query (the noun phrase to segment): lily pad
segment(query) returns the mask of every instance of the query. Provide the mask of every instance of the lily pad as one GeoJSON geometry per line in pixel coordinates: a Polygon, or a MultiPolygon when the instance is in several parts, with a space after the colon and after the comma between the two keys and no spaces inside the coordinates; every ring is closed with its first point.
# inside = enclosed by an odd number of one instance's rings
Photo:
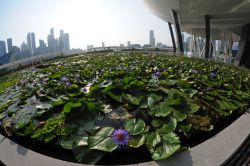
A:
{"type": "Polygon", "coordinates": [[[91,136],[89,136],[88,140],[88,144],[90,148],[90,149],[94,149],[102,151],[111,152],[117,148],[118,146],[110,137],[114,129],[115,128],[109,127],[103,127],[99,129],[95,135],[91,136]]]}
{"type": "Polygon", "coordinates": [[[146,139],[146,135],[145,134],[141,134],[141,135],[132,136],[129,141],[129,146],[135,148],[137,148],[141,146],[145,143],[146,139]]]}
{"type": "Polygon", "coordinates": [[[145,127],[146,126],[144,121],[140,119],[138,120],[134,119],[130,119],[132,120],[127,121],[124,126],[124,127],[129,133],[129,134],[133,135],[137,135],[142,133],[144,131],[145,127]]]}
{"type": "Polygon", "coordinates": [[[66,114],[70,113],[72,108],[82,107],[80,106],[83,105],[79,102],[74,103],[70,102],[69,102],[64,105],[64,109],[63,110],[65,114],[66,114]]]}

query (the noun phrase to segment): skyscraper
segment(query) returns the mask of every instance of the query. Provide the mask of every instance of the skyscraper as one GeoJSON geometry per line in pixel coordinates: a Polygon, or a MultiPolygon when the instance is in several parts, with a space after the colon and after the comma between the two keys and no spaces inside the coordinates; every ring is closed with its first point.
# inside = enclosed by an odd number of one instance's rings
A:
{"type": "Polygon", "coordinates": [[[0,57],[6,54],[6,46],[5,41],[0,41],[0,57]]]}
{"type": "Polygon", "coordinates": [[[127,42],[127,47],[130,48],[130,41],[127,42]]]}
{"type": "Polygon", "coordinates": [[[36,48],[35,35],[32,31],[32,33],[29,32],[27,35],[27,43],[28,49],[30,53],[31,56],[34,56],[36,52],[36,48]]]}
{"type": "Polygon", "coordinates": [[[13,48],[12,42],[12,38],[8,38],[7,40],[8,52],[9,54],[12,50],[12,46],[13,48]]]}
{"type": "Polygon", "coordinates": [[[24,52],[28,50],[28,47],[26,43],[24,41],[21,45],[21,51],[24,52]]]}
{"type": "Polygon", "coordinates": [[[151,30],[149,32],[149,38],[151,47],[155,47],[155,41],[154,32],[155,31],[151,30]]]}
{"type": "Polygon", "coordinates": [[[65,49],[65,41],[64,30],[60,30],[59,43],[59,49],[60,51],[64,51],[65,49]]]}
{"type": "Polygon", "coordinates": [[[39,40],[39,47],[46,48],[46,45],[44,41],[43,40],[39,40]]]}
{"type": "Polygon", "coordinates": [[[35,35],[32,31],[31,35],[31,39],[32,45],[33,54],[37,53],[36,52],[36,46],[35,35]]]}
{"type": "Polygon", "coordinates": [[[70,50],[69,37],[69,33],[64,33],[64,31],[62,30],[60,30],[59,45],[59,50],[62,51],[69,51],[70,50]]]}
{"type": "Polygon", "coordinates": [[[51,28],[50,31],[50,33],[47,38],[48,44],[48,48],[49,52],[53,52],[57,51],[57,46],[58,44],[55,38],[54,33],[54,28],[51,28]]]}
{"type": "Polygon", "coordinates": [[[65,33],[64,35],[64,39],[65,47],[64,46],[65,50],[65,51],[69,51],[70,49],[69,35],[69,33],[65,33]]]}
{"type": "Polygon", "coordinates": [[[102,48],[104,48],[105,47],[105,43],[103,41],[102,43],[102,48]]]}

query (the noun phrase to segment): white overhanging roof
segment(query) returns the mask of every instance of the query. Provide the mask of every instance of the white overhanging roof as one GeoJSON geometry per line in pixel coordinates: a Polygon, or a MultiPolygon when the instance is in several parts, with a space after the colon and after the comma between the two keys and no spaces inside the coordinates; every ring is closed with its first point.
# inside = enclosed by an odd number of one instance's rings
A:
{"type": "Polygon", "coordinates": [[[175,10],[178,13],[182,30],[183,31],[189,32],[193,29],[201,29],[205,28],[205,20],[204,15],[210,15],[211,19],[211,29],[224,29],[228,31],[232,32],[240,36],[242,26],[246,24],[250,23],[250,0],[143,0],[146,4],[152,11],[156,15],[164,21],[173,23],[171,14],[171,10],[175,10]]]}

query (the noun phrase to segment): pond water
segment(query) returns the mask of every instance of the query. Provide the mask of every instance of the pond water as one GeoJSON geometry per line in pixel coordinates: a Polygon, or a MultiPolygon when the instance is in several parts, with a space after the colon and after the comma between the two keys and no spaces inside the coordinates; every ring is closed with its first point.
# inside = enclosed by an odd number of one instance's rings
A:
{"type": "Polygon", "coordinates": [[[209,138],[230,124],[249,108],[250,90],[250,74],[249,70],[222,63],[192,58],[137,52],[122,52],[120,53],[96,53],[53,60],[0,77],[0,120],[1,132],[15,141],[43,154],[61,159],[88,164],[127,164],[166,159],[172,155],[181,151],[188,147],[194,146],[209,138]],[[26,144],[32,140],[32,144],[26,144]]]}

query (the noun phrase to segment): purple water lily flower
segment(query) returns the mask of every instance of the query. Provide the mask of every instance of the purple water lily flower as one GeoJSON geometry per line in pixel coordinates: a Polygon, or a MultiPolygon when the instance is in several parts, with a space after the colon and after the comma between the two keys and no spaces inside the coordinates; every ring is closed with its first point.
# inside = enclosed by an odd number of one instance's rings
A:
{"type": "Polygon", "coordinates": [[[66,77],[62,77],[61,81],[66,82],[68,81],[68,78],[66,77]]]}
{"type": "Polygon", "coordinates": [[[101,74],[104,73],[104,69],[101,69],[100,72],[101,74]]]}
{"type": "Polygon", "coordinates": [[[154,74],[156,77],[160,77],[161,75],[162,74],[158,71],[154,74]]]}
{"type": "Polygon", "coordinates": [[[122,129],[118,129],[114,130],[114,131],[111,136],[112,140],[119,146],[121,146],[128,145],[129,139],[129,134],[126,130],[122,129]]]}
{"type": "Polygon", "coordinates": [[[65,87],[67,87],[71,85],[71,83],[70,82],[66,82],[65,87]]]}

